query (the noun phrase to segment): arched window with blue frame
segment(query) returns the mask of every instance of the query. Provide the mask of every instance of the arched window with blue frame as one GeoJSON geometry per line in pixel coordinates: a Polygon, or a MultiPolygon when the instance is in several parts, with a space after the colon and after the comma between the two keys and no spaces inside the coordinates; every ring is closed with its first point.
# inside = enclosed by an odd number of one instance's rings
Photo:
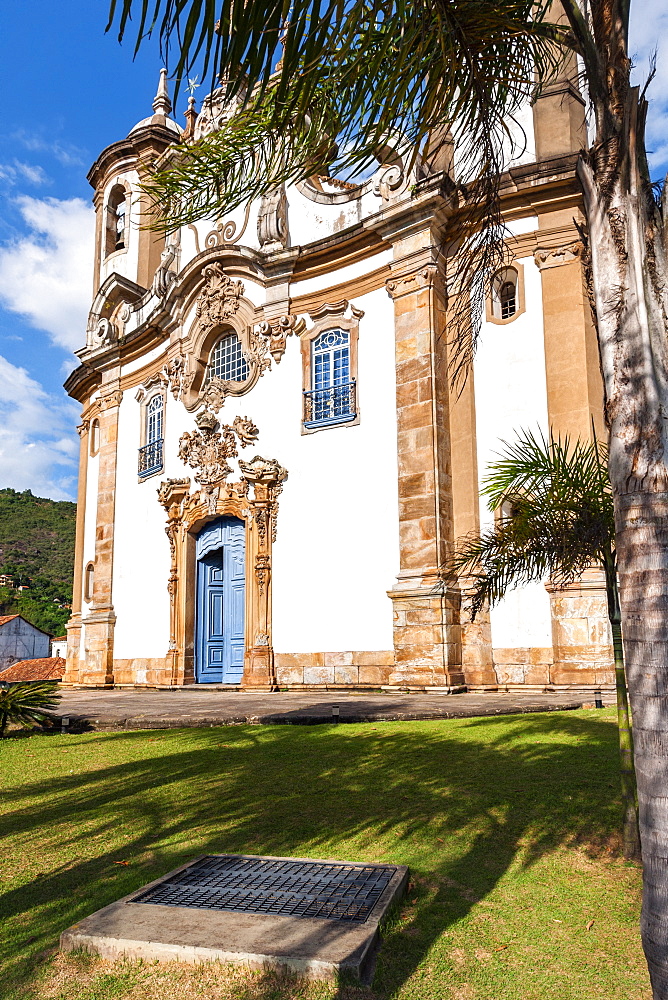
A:
{"type": "Polygon", "coordinates": [[[311,342],[311,388],[304,393],[305,403],[304,424],[306,428],[318,425],[348,422],[356,417],[355,380],[351,377],[350,334],[342,329],[336,328],[323,331],[311,342]]]}
{"type": "Polygon", "coordinates": [[[144,477],[152,475],[157,472],[162,471],[163,465],[164,439],[164,396],[161,392],[151,397],[145,406],[145,413],[144,444],[139,451],[139,476],[144,477]]]}

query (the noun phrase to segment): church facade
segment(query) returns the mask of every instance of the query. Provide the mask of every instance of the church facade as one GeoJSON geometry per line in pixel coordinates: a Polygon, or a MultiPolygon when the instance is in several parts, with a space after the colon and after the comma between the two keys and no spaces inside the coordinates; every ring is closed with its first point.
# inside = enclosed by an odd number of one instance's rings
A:
{"type": "MultiPolygon", "coordinates": [[[[527,428],[585,437],[604,425],[597,345],[582,276],[577,221],[582,217],[574,162],[584,139],[584,102],[567,80],[550,88],[523,116],[526,150],[503,174],[502,201],[510,263],[495,275],[474,365],[461,393],[450,389],[445,283],[438,238],[450,208],[439,162],[409,170],[398,151],[386,151],[372,177],[357,185],[323,175],[279,191],[224,218],[190,225],[164,239],[145,227],[149,209],[139,186],[157,159],[184,133],[172,119],[164,74],[150,116],[102,152],[89,173],[96,208],[95,291],[79,365],[65,385],[82,409],[74,600],[68,635],[66,684],[176,686],[197,683],[256,689],[345,689],[454,690],[521,686],[538,689],[609,685],[613,679],[603,580],[595,570],[563,591],[545,582],[516,590],[486,616],[469,622],[458,585],[443,580],[442,567],[457,538],[483,526],[493,517],[479,499],[479,481],[502,442],[527,428]]],[[[197,114],[190,100],[185,139],[213,129],[225,109],[214,91],[197,114]]]]}

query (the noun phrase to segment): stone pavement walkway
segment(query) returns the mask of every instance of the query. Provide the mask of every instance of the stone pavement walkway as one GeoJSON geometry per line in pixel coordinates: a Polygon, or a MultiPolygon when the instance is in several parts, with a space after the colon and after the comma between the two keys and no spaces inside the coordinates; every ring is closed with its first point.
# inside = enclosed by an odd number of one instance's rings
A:
{"type": "MultiPolygon", "coordinates": [[[[333,709],[338,708],[340,722],[393,721],[485,716],[567,710],[593,706],[593,695],[578,693],[527,693],[523,692],[474,694],[402,693],[373,694],[338,692],[293,692],[259,693],[204,690],[193,687],[179,690],[111,690],[77,689],[64,690],[56,715],[69,718],[69,728],[87,727],[96,730],[126,730],[201,727],[237,724],[316,724],[337,721],[333,709]]],[[[610,704],[610,695],[606,693],[603,701],[610,704]]]]}

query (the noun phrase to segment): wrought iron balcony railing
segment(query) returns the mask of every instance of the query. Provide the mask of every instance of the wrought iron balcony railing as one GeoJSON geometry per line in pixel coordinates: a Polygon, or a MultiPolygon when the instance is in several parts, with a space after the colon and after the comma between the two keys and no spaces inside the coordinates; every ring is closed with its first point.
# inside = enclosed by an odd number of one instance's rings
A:
{"type": "Polygon", "coordinates": [[[309,427],[346,422],[352,420],[356,417],[356,384],[353,380],[347,383],[323,389],[304,391],[304,426],[309,427]]]}
{"type": "Polygon", "coordinates": [[[152,474],[161,471],[163,467],[163,439],[158,439],[144,446],[139,449],[138,474],[141,478],[152,474]]]}

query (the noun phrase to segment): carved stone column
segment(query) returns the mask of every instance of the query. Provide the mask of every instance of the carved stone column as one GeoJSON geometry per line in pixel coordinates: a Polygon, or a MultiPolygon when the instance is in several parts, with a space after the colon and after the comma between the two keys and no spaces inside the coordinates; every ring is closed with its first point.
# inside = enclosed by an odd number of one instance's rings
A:
{"type": "Polygon", "coordinates": [[[117,459],[117,445],[119,410],[122,394],[121,389],[112,389],[100,397],[99,433],[100,437],[98,485],[93,593],[93,600],[89,614],[83,619],[85,660],[80,669],[80,679],[82,683],[100,686],[110,686],[114,684],[113,663],[114,627],[116,620],[112,600],[114,553],[116,475],[117,459]]]}
{"type": "Polygon", "coordinates": [[[440,573],[452,535],[452,511],[447,360],[443,333],[446,324],[442,293],[442,278],[435,263],[430,231],[395,242],[392,278],[386,284],[394,303],[396,354],[399,490],[400,569],[396,585],[389,593],[394,605],[395,670],[390,676],[390,683],[412,687],[451,687],[463,684],[459,615],[460,593],[440,584],[440,573]]]}
{"type": "Polygon", "coordinates": [[[90,420],[84,420],[77,429],[80,439],[80,446],[75,543],[72,607],[71,616],[67,624],[67,656],[66,671],[62,679],[63,684],[74,684],[79,681],[82,623],[83,548],[84,538],[87,476],[90,420]]]}
{"type": "Polygon", "coordinates": [[[244,689],[276,690],[276,681],[271,622],[271,549],[276,537],[278,505],[277,499],[288,473],[274,461],[267,462],[257,456],[251,463],[239,462],[241,473],[245,480],[253,485],[252,508],[256,531],[251,537],[251,545],[248,557],[253,570],[254,580],[249,592],[249,613],[247,617],[250,627],[245,656],[243,683],[244,689]]]}

